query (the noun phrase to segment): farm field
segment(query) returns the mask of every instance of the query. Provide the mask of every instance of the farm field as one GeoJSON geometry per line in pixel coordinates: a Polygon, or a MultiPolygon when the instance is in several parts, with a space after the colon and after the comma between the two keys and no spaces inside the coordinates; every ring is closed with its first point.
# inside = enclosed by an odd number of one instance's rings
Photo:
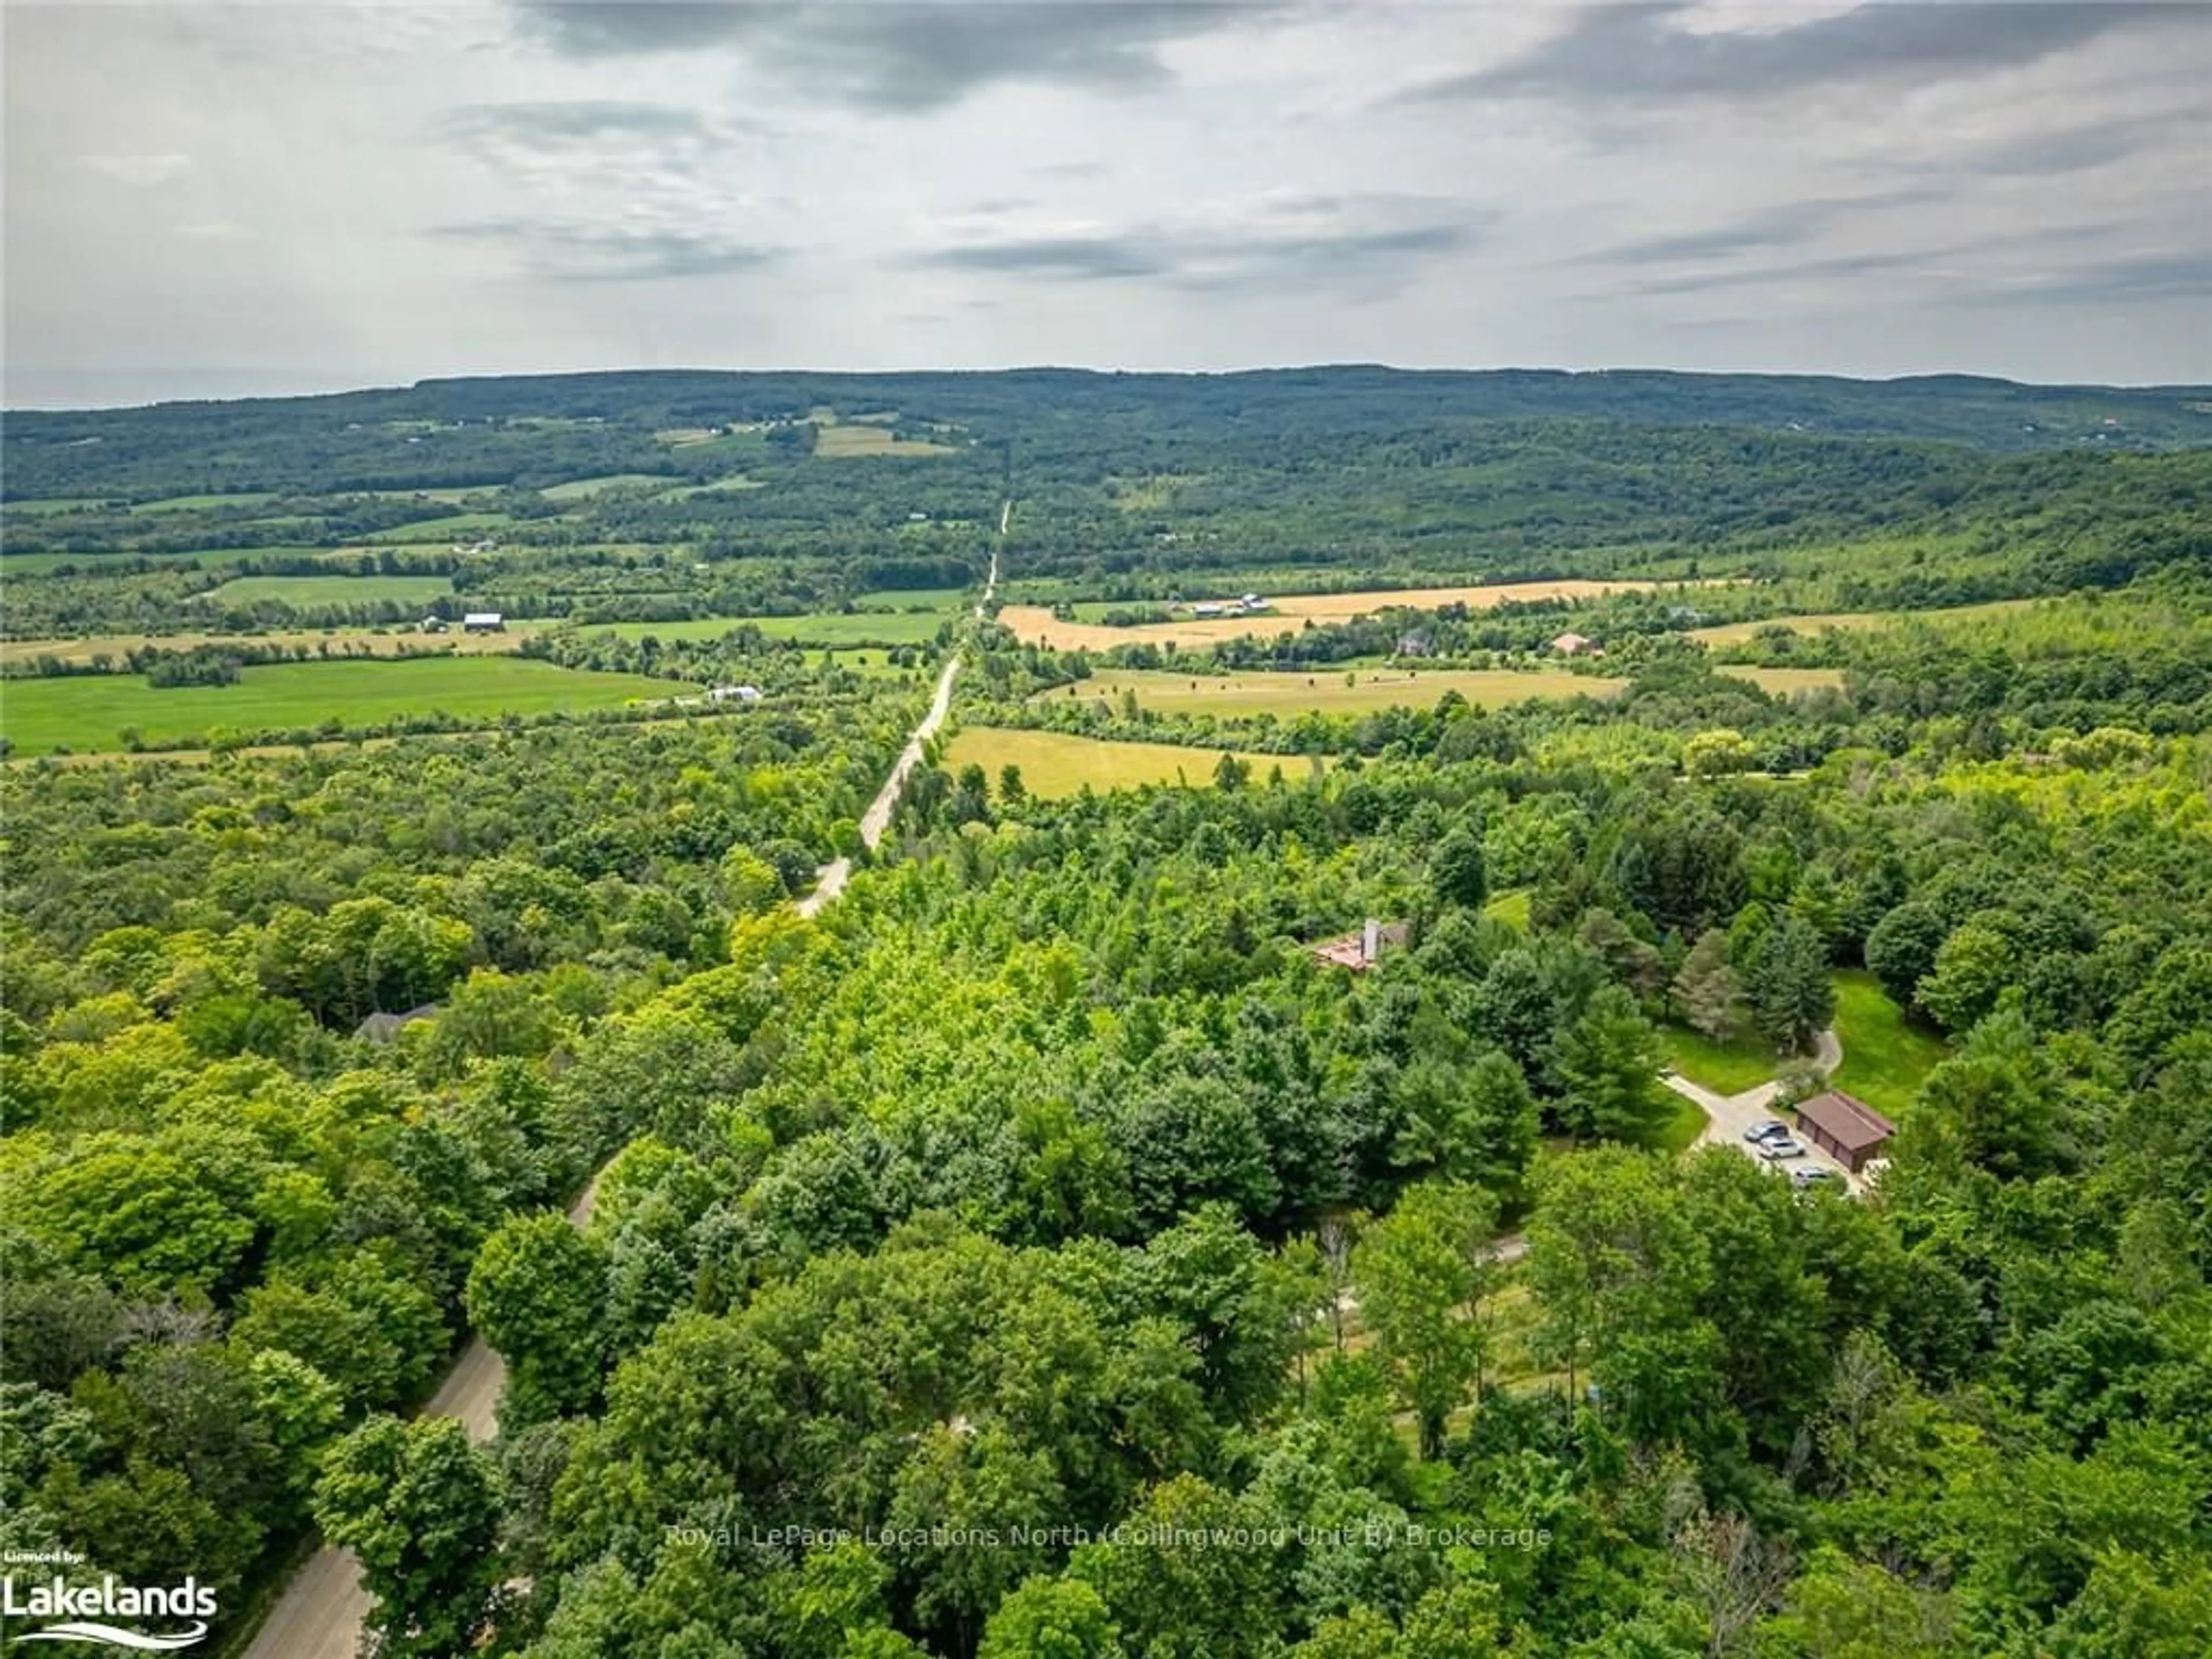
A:
{"type": "Polygon", "coordinates": [[[372,725],[407,714],[440,712],[466,719],[614,708],[641,698],[664,699],[696,688],[643,676],[568,670],[540,661],[477,657],[388,662],[346,661],[247,666],[235,685],[155,688],[139,676],[87,676],[10,681],[0,685],[0,732],[17,755],[37,755],[64,746],[72,750],[121,750],[125,729],[135,727],[149,742],[191,737],[223,729],[248,732],[313,726],[332,719],[351,726],[372,725]]]}
{"type": "Polygon", "coordinates": [[[531,634],[544,630],[544,624],[511,623],[500,634],[465,635],[457,631],[428,636],[405,626],[378,630],[360,628],[277,629],[252,634],[194,632],[160,635],[102,635],[73,639],[0,639],[0,664],[33,662],[43,657],[70,663],[89,663],[103,656],[119,660],[131,651],[149,645],[179,653],[205,645],[318,649],[325,647],[336,657],[395,657],[407,655],[495,655],[514,653],[531,634]]]}
{"type": "Polygon", "coordinates": [[[1357,712],[1403,706],[1430,708],[1448,691],[1455,691],[1477,708],[1498,708],[1535,698],[1616,696],[1627,684],[1623,679],[1580,675],[1556,669],[1521,672],[1508,670],[1413,671],[1397,669],[1358,670],[1346,672],[1246,672],[1221,677],[1194,677],[1163,671],[1115,671],[1098,673],[1073,686],[1038,694],[1035,701],[1088,699],[1117,702],[1124,692],[1134,692],[1141,707],[1164,712],[1210,712],[1228,714],[1357,712]]]}
{"type": "Polygon", "coordinates": [[[963,609],[969,600],[971,589],[958,587],[945,588],[878,590],[856,595],[852,603],[862,611],[902,612],[924,610],[938,612],[949,612],[963,609]]]}
{"type": "Polygon", "coordinates": [[[437,575],[257,575],[239,577],[194,599],[196,603],[245,605],[270,599],[302,611],[391,601],[425,604],[453,592],[450,579],[437,575]]]}
{"type": "Polygon", "coordinates": [[[944,456],[958,453],[955,447],[936,442],[915,440],[899,441],[892,432],[875,424],[826,424],[817,428],[813,454],[821,459],[870,457],[921,458],[944,456]]]}
{"type": "Polygon", "coordinates": [[[1750,682],[1771,696],[1786,696],[1800,692],[1826,689],[1840,690],[1844,684],[1844,675],[1840,669],[1828,668],[1765,667],[1741,665],[1723,665],[1717,671],[1724,676],[1750,682]]]}
{"type": "Polygon", "coordinates": [[[664,476],[637,473],[620,473],[572,480],[542,489],[538,493],[547,500],[562,501],[588,498],[614,489],[635,487],[664,485],[670,481],[664,476]]]}
{"type": "Polygon", "coordinates": [[[1944,623],[1971,620],[2027,609],[2043,601],[2021,598],[1930,611],[1883,611],[1802,614],[1714,625],[1689,630],[1686,636],[1711,647],[1730,647],[1748,641],[1764,629],[1779,628],[1798,634],[1816,634],[1823,631],[1873,629],[1914,620],[1944,623]]]}
{"type": "Polygon", "coordinates": [[[832,647],[881,644],[924,643],[933,640],[951,613],[945,611],[908,612],[886,611],[851,613],[819,613],[791,617],[765,617],[744,618],[769,636],[832,647]]]}
{"type": "Polygon", "coordinates": [[[1296,631],[1306,623],[1340,622],[1394,606],[1431,610],[1455,603],[1482,610],[1508,604],[1577,599],[1615,592],[1651,591],[1662,585],[1653,581],[1570,579],[1557,580],[1273,597],[1269,611],[1253,617],[1192,619],[1131,628],[1057,621],[1047,607],[1007,605],[998,619],[1024,641],[1060,649],[1105,650],[1123,644],[1199,643],[1296,631]]]}
{"type": "MultiPolygon", "coordinates": [[[[1010,763],[1018,767],[1027,792],[1042,799],[1078,794],[1085,786],[1102,793],[1159,783],[1209,787],[1224,750],[1195,747],[1099,739],[1024,729],[981,726],[963,729],[949,744],[943,764],[953,771],[970,763],[983,767],[995,791],[1000,769],[1010,763]]],[[[1246,754],[1239,757],[1251,764],[1255,781],[1263,780],[1279,765],[1287,779],[1305,776],[1318,763],[1308,757],[1246,754]]]]}

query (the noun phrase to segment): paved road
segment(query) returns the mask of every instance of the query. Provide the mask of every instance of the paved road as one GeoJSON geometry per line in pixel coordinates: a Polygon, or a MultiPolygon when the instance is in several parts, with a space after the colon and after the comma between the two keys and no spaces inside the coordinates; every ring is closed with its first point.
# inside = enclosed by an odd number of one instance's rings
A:
{"type": "MultiPolygon", "coordinates": [[[[327,1547],[319,1551],[297,1572],[266,1615],[244,1659],[354,1659],[370,1606],[355,1559],[346,1551],[327,1547]]],[[[423,1414],[458,1418],[475,1440],[488,1441],[496,1431],[496,1409],[506,1380],[502,1361],[478,1338],[472,1338],[429,1402],[423,1414]]],[[[860,823],[863,842],[872,851],[886,830],[906,781],[945,716],[961,657],[956,651],[941,673],[931,705],[860,823]]],[[[849,860],[841,859],[823,868],[817,887],[797,907],[802,915],[813,916],[842,892],[851,873],[849,860]]],[[[568,1212],[573,1225],[586,1224],[596,1200],[599,1176],[596,1172],[568,1212]]],[[[984,595],[975,613],[982,618],[999,580],[999,550],[994,546],[984,595]]],[[[1000,540],[1010,526],[1012,501],[1002,504],[1000,540]]]]}

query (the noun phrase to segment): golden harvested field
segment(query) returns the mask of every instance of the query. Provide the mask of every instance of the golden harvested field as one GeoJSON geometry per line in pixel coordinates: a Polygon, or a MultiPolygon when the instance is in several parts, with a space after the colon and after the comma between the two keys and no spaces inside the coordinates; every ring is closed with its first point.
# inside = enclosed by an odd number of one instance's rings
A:
{"type": "MultiPolygon", "coordinates": [[[[1100,739],[1057,732],[982,726],[963,729],[949,744],[944,763],[952,771],[971,763],[983,767],[995,793],[1001,769],[1010,763],[1019,767],[1025,791],[1042,799],[1078,794],[1085,785],[1101,793],[1156,783],[1211,787],[1223,750],[1188,746],[1100,739]]],[[[1296,781],[1312,775],[1318,763],[1308,757],[1247,754],[1239,756],[1252,766],[1252,781],[1262,784],[1279,765],[1286,779],[1296,781]]]]}
{"type": "Polygon", "coordinates": [[[1831,630],[1859,630],[1878,629],[1908,621],[1950,622],[1972,620],[2027,608],[2039,602],[2029,598],[1920,611],[1891,610],[1856,613],[1823,613],[1804,614],[1715,625],[1690,630],[1686,636],[1711,647],[1733,646],[1752,639],[1762,629],[1778,627],[1803,635],[1831,630]]]}
{"type": "Polygon", "coordinates": [[[1771,696],[1787,696],[1798,692],[1820,689],[1841,689],[1844,684],[1843,671],[1832,668],[1768,667],[1725,664],[1718,668],[1718,673],[1753,683],[1771,696]]]}
{"type": "Polygon", "coordinates": [[[958,452],[951,446],[921,441],[897,441],[890,430],[872,424],[833,424],[818,427],[813,453],[816,457],[830,459],[888,456],[914,458],[949,455],[958,452]]]}
{"type": "Polygon", "coordinates": [[[327,644],[333,657],[365,654],[384,658],[405,653],[459,655],[495,654],[514,653],[538,625],[511,623],[502,634],[464,635],[456,629],[444,635],[427,635],[410,630],[374,632],[364,629],[283,630],[249,635],[193,633],[155,635],[100,636],[76,639],[0,639],[0,663],[31,662],[46,656],[66,662],[89,662],[103,654],[119,662],[132,650],[151,646],[171,651],[185,651],[205,645],[227,645],[242,647],[301,647],[313,650],[327,644]]]}
{"type": "Polygon", "coordinates": [[[1195,619],[1129,628],[1056,621],[1047,607],[1007,605],[997,618],[1024,641],[1060,649],[1105,650],[1123,644],[1158,643],[1200,644],[1253,635],[1266,637],[1300,629],[1309,620],[1317,623],[1340,622],[1394,606],[1431,610],[1455,603],[1482,610],[1507,604],[1583,599],[1616,592],[1650,591],[1663,585],[1654,581],[1571,579],[1547,581],[1285,596],[1272,599],[1270,611],[1255,617],[1195,619]]]}
{"type": "Polygon", "coordinates": [[[1608,697],[1626,686],[1623,679],[1580,675],[1553,668],[1528,672],[1389,668],[1312,672],[1242,672],[1228,676],[1197,677],[1163,671],[1109,671],[1071,686],[1038,694],[1034,701],[1060,702],[1086,700],[1116,704],[1125,691],[1134,693],[1141,708],[1164,712],[1212,712],[1229,716],[1272,712],[1286,717],[1310,710],[1326,713],[1361,712],[1392,707],[1430,708],[1449,690],[1479,708],[1495,708],[1535,698],[1608,697]]]}

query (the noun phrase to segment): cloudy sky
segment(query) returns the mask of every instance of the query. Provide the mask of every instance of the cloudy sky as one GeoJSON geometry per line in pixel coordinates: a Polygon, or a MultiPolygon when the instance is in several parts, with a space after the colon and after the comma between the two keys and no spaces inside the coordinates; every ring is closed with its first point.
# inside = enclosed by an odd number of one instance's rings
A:
{"type": "Polygon", "coordinates": [[[889,368],[1042,363],[1197,369],[1310,362],[1784,369],[1875,374],[1960,369],[2041,380],[2212,380],[2212,5],[1717,1],[1696,5],[993,3],[728,4],[46,4],[5,3],[5,396],[15,405],[395,384],[428,375],[630,366],[889,368]]]}

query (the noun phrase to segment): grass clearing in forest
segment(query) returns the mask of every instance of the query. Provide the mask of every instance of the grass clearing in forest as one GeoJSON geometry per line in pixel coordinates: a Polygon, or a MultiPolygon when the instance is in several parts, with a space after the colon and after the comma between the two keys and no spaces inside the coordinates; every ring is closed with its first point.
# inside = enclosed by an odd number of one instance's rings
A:
{"type": "Polygon", "coordinates": [[[1847,969],[1834,975],[1836,995],[1835,1030],[1844,1051],[1844,1062],[1830,1081],[1897,1121],[1909,1112],[1927,1074],[1948,1056],[1948,1047],[1893,1001],[1869,971],[1847,969]]]}
{"type": "Polygon", "coordinates": [[[450,579],[439,575],[380,574],[370,575],[316,574],[311,575],[255,575],[238,577],[193,599],[194,604],[249,605],[265,600],[279,602],[299,610],[315,610],[391,601],[424,605],[453,592],[450,579]]]}
{"type": "Polygon", "coordinates": [[[1127,628],[1056,620],[1046,606],[1008,605],[998,619],[1024,641],[1060,649],[1105,650],[1127,644],[1200,644],[1250,636],[1267,638],[1314,624],[1343,622],[1395,607],[1432,610],[1455,604],[1480,611],[1505,605],[1564,602],[1613,593],[1652,591],[1663,585],[1651,580],[1565,580],[1269,597],[1267,610],[1253,615],[1186,619],[1127,628]]]}
{"type": "Polygon", "coordinates": [[[313,727],[331,720],[356,729],[411,714],[441,713],[467,720],[615,708],[641,699],[665,699],[697,688],[642,676],[566,669],[539,660],[476,656],[384,662],[357,660],[246,666],[234,685],[155,688],[142,676],[80,676],[7,681],[0,686],[0,729],[16,755],[37,755],[64,747],[75,750],[122,750],[130,727],[151,742],[209,735],[222,731],[252,733],[313,727]]]}
{"type": "MultiPolygon", "coordinates": [[[[1078,794],[1085,786],[1102,793],[1154,784],[1211,787],[1224,751],[1213,749],[1092,738],[1069,734],[1013,728],[980,726],[963,729],[949,744],[943,763],[952,771],[972,763],[983,768],[995,793],[1001,769],[1010,763],[1019,768],[1026,792],[1042,799],[1078,794]]],[[[1264,783],[1273,769],[1280,766],[1286,780],[1296,781],[1311,775],[1319,763],[1310,757],[1249,754],[1238,756],[1251,766],[1254,783],[1264,783]]]]}
{"type": "Polygon", "coordinates": [[[1398,667],[1378,669],[1317,669],[1312,672],[1241,672],[1234,674],[1195,676],[1164,671],[1104,671],[1076,684],[1036,695],[1037,702],[1101,701],[1116,706],[1125,693],[1134,693],[1141,708],[1163,712],[1209,712],[1227,715],[1362,712],[1396,707],[1428,709],[1450,690],[1477,708],[1495,708],[1533,699],[1613,696],[1626,687],[1625,680],[1575,674],[1563,670],[1418,670],[1398,667]]]}
{"type": "Polygon", "coordinates": [[[1740,1012],[1735,1030],[1726,1042],[1717,1042],[1685,1025],[1669,1020],[1658,1028],[1663,1061],[1688,1080],[1724,1096],[1738,1094],[1775,1078],[1783,1063],[1770,1044],[1751,1030],[1740,1012]]]}

